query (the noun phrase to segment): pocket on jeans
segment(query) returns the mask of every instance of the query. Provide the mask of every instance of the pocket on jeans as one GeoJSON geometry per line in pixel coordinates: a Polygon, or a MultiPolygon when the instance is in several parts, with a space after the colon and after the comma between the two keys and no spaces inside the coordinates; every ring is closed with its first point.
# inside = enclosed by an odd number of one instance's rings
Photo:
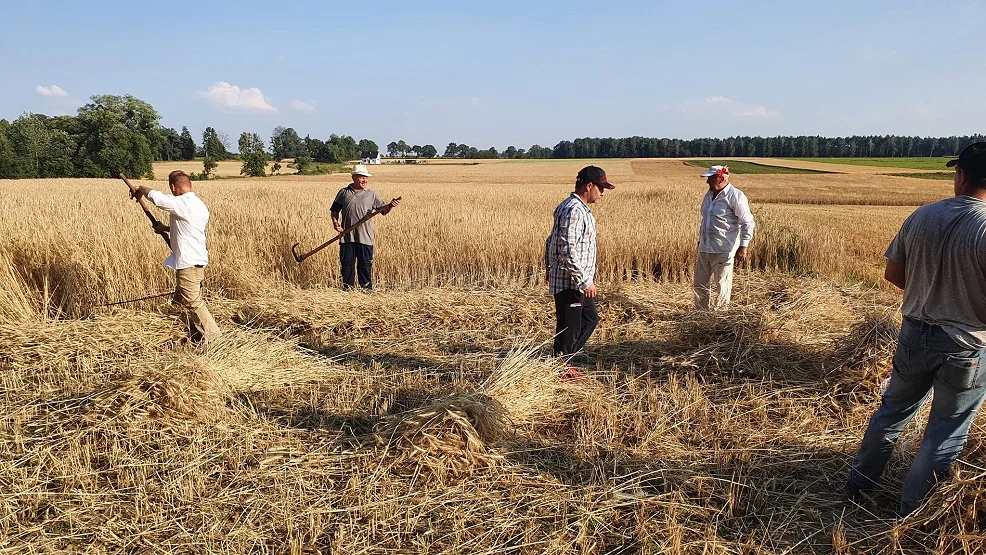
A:
{"type": "Polygon", "coordinates": [[[957,391],[964,391],[983,387],[983,378],[980,366],[981,359],[978,353],[972,355],[946,354],[941,373],[942,379],[950,386],[957,391]]]}
{"type": "Polygon", "coordinates": [[[895,371],[902,376],[909,376],[912,374],[911,355],[911,351],[905,343],[899,342],[897,347],[893,356],[893,366],[895,371]]]}

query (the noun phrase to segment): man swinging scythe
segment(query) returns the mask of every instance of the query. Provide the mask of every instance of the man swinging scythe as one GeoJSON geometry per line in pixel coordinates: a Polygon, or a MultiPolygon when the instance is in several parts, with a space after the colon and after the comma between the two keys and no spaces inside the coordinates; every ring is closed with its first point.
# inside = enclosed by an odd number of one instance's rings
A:
{"type": "Polygon", "coordinates": [[[192,182],[184,171],[176,170],[169,174],[169,184],[173,197],[144,186],[134,187],[121,173],[120,177],[130,186],[130,196],[139,203],[152,223],[155,232],[167,241],[173,253],[164,261],[164,265],[176,271],[176,286],[172,301],[187,310],[184,318],[191,343],[204,346],[218,338],[220,331],[201,294],[201,283],[204,278],[204,268],[208,263],[205,232],[210,215],[206,206],[192,191],[192,182]],[[143,202],[144,198],[169,214],[169,223],[167,227],[153,217],[143,202]]]}

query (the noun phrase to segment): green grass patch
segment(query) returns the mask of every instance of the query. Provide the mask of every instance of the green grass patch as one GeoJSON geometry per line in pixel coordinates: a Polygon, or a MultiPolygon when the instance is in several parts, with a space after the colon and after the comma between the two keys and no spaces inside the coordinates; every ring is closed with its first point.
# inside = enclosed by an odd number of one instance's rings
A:
{"type": "Polygon", "coordinates": [[[689,160],[684,162],[689,165],[706,169],[713,165],[724,165],[728,166],[731,174],[816,174],[839,173],[818,170],[804,169],[775,166],[765,164],[731,160],[689,160]]]}
{"type": "Polygon", "coordinates": [[[926,172],[924,173],[897,173],[881,174],[884,175],[932,180],[938,180],[953,181],[955,176],[954,172],[926,172]]]}
{"type": "Polygon", "coordinates": [[[880,167],[885,167],[909,169],[917,169],[940,170],[944,169],[946,162],[955,157],[912,157],[908,158],[896,157],[884,157],[882,158],[788,158],[793,160],[848,165],[880,167]]]}

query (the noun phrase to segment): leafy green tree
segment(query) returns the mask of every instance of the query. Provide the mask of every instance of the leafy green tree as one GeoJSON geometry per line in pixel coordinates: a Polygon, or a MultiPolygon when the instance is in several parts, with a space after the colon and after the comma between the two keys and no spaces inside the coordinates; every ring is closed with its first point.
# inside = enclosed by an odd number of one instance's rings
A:
{"type": "Polygon", "coordinates": [[[295,159],[295,166],[299,173],[304,174],[312,166],[314,162],[312,158],[308,156],[300,156],[295,159]]]}
{"type": "Polygon", "coordinates": [[[399,150],[398,143],[393,141],[390,143],[388,143],[387,148],[388,157],[399,157],[399,150]]]}
{"type": "Polygon", "coordinates": [[[213,174],[219,163],[214,159],[210,157],[205,157],[203,161],[203,166],[202,179],[209,179],[213,174]]]}
{"type": "Polygon", "coordinates": [[[160,134],[158,121],[160,117],[151,105],[132,96],[99,95],[91,97],[89,103],[78,110],[78,126],[79,136],[74,139],[78,145],[79,174],[88,177],[114,176],[121,172],[132,177],[151,174],[154,155],[152,148],[160,134]]]}
{"type": "Polygon", "coordinates": [[[332,155],[328,144],[318,139],[314,139],[309,136],[306,136],[304,143],[309,156],[315,161],[326,163],[332,162],[332,155]]]}
{"type": "Polygon", "coordinates": [[[10,179],[22,177],[21,160],[14,151],[13,147],[10,140],[10,134],[11,124],[5,119],[0,119],[0,179],[10,179]]]}
{"type": "Polygon", "coordinates": [[[196,149],[195,143],[187,127],[183,126],[180,138],[180,158],[187,161],[191,160],[195,157],[196,149]]]}
{"type": "Polygon", "coordinates": [[[457,143],[451,142],[447,146],[443,156],[444,157],[448,158],[457,156],[459,148],[457,143]]]}
{"type": "Polygon", "coordinates": [[[22,177],[29,177],[33,178],[42,177],[42,160],[45,156],[49,148],[50,138],[50,132],[46,124],[47,116],[36,114],[25,114],[14,121],[8,133],[11,144],[15,153],[22,161],[20,173],[22,177]]]}
{"type": "Polygon", "coordinates": [[[410,150],[409,145],[403,140],[399,140],[397,143],[397,150],[400,157],[406,157],[410,150]]]}
{"type": "Polygon", "coordinates": [[[285,158],[295,158],[305,154],[305,146],[301,138],[293,128],[286,128],[279,126],[273,130],[271,141],[271,150],[274,160],[278,161],[285,158]]]}
{"type": "Polygon", "coordinates": [[[262,177],[266,175],[266,163],[270,160],[270,156],[267,152],[265,142],[258,134],[245,132],[241,134],[238,142],[240,157],[243,163],[241,170],[241,174],[253,177],[262,177]]]}
{"type": "Polygon", "coordinates": [[[330,155],[330,161],[336,163],[342,163],[359,158],[359,150],[358,145],[354,138],[350,136],[342,136],[331,134],[328,143],[328,147],[330,155]]]}
{"type": "Polygon", "coordinates": [[[367,139],[361,139],[358,144],[358,148],[361,158],[371,158],[376,157],[379,152],[379,147],[374,141],[367,139]]]}
{"type": "Polygon", "coordinates": [[[159,131],[159,137],[155,144],[155,160],[169,161],[181,159],[181,141],[180,136],[176,130],[172,128],[161,128],[159,131]]]}
{"type": "Polygon", "coordinates": [[[432,145],[429,144],[422,147],[421,148],[419,156],[426,158],[434,158],[437,154],[437,149],[432,145]]]}
{"type": "Polygon", "coordinates": [[[211,127],[207,127],[203,133],[203,144],[204,156],[216,160],[223,160],[230,159],[231,155],[227,149],[227,144],[223,140],[215,129],[211,127]]]}

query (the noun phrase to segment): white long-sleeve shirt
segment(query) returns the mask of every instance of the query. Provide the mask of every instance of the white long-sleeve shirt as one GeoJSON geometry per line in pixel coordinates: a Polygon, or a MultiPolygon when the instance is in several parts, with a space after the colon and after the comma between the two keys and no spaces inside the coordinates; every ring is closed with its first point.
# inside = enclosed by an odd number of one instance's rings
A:
{"type": "Polygon", "coordinates": [[[210,215],[206,205],[191,191],[178,196],[167,195],[157,190],[151,190],[146,197],[157,207],[169,213],[170,243],[172,253],[164,262],[165,266],[178,270],[198,265],[205,266],[208,262],[205,231],[210,215]]]}
{"type": "Polygon", "coordinates": [[[707,192],[703,200],[700,211],[702,217],[699,239],[699,252],[710,253],[734,253],[740,247],[746,247],[752,239],[755,223],[746,195],[731,184],[727,184],[715,197],[711,191],[707,192]]]}

